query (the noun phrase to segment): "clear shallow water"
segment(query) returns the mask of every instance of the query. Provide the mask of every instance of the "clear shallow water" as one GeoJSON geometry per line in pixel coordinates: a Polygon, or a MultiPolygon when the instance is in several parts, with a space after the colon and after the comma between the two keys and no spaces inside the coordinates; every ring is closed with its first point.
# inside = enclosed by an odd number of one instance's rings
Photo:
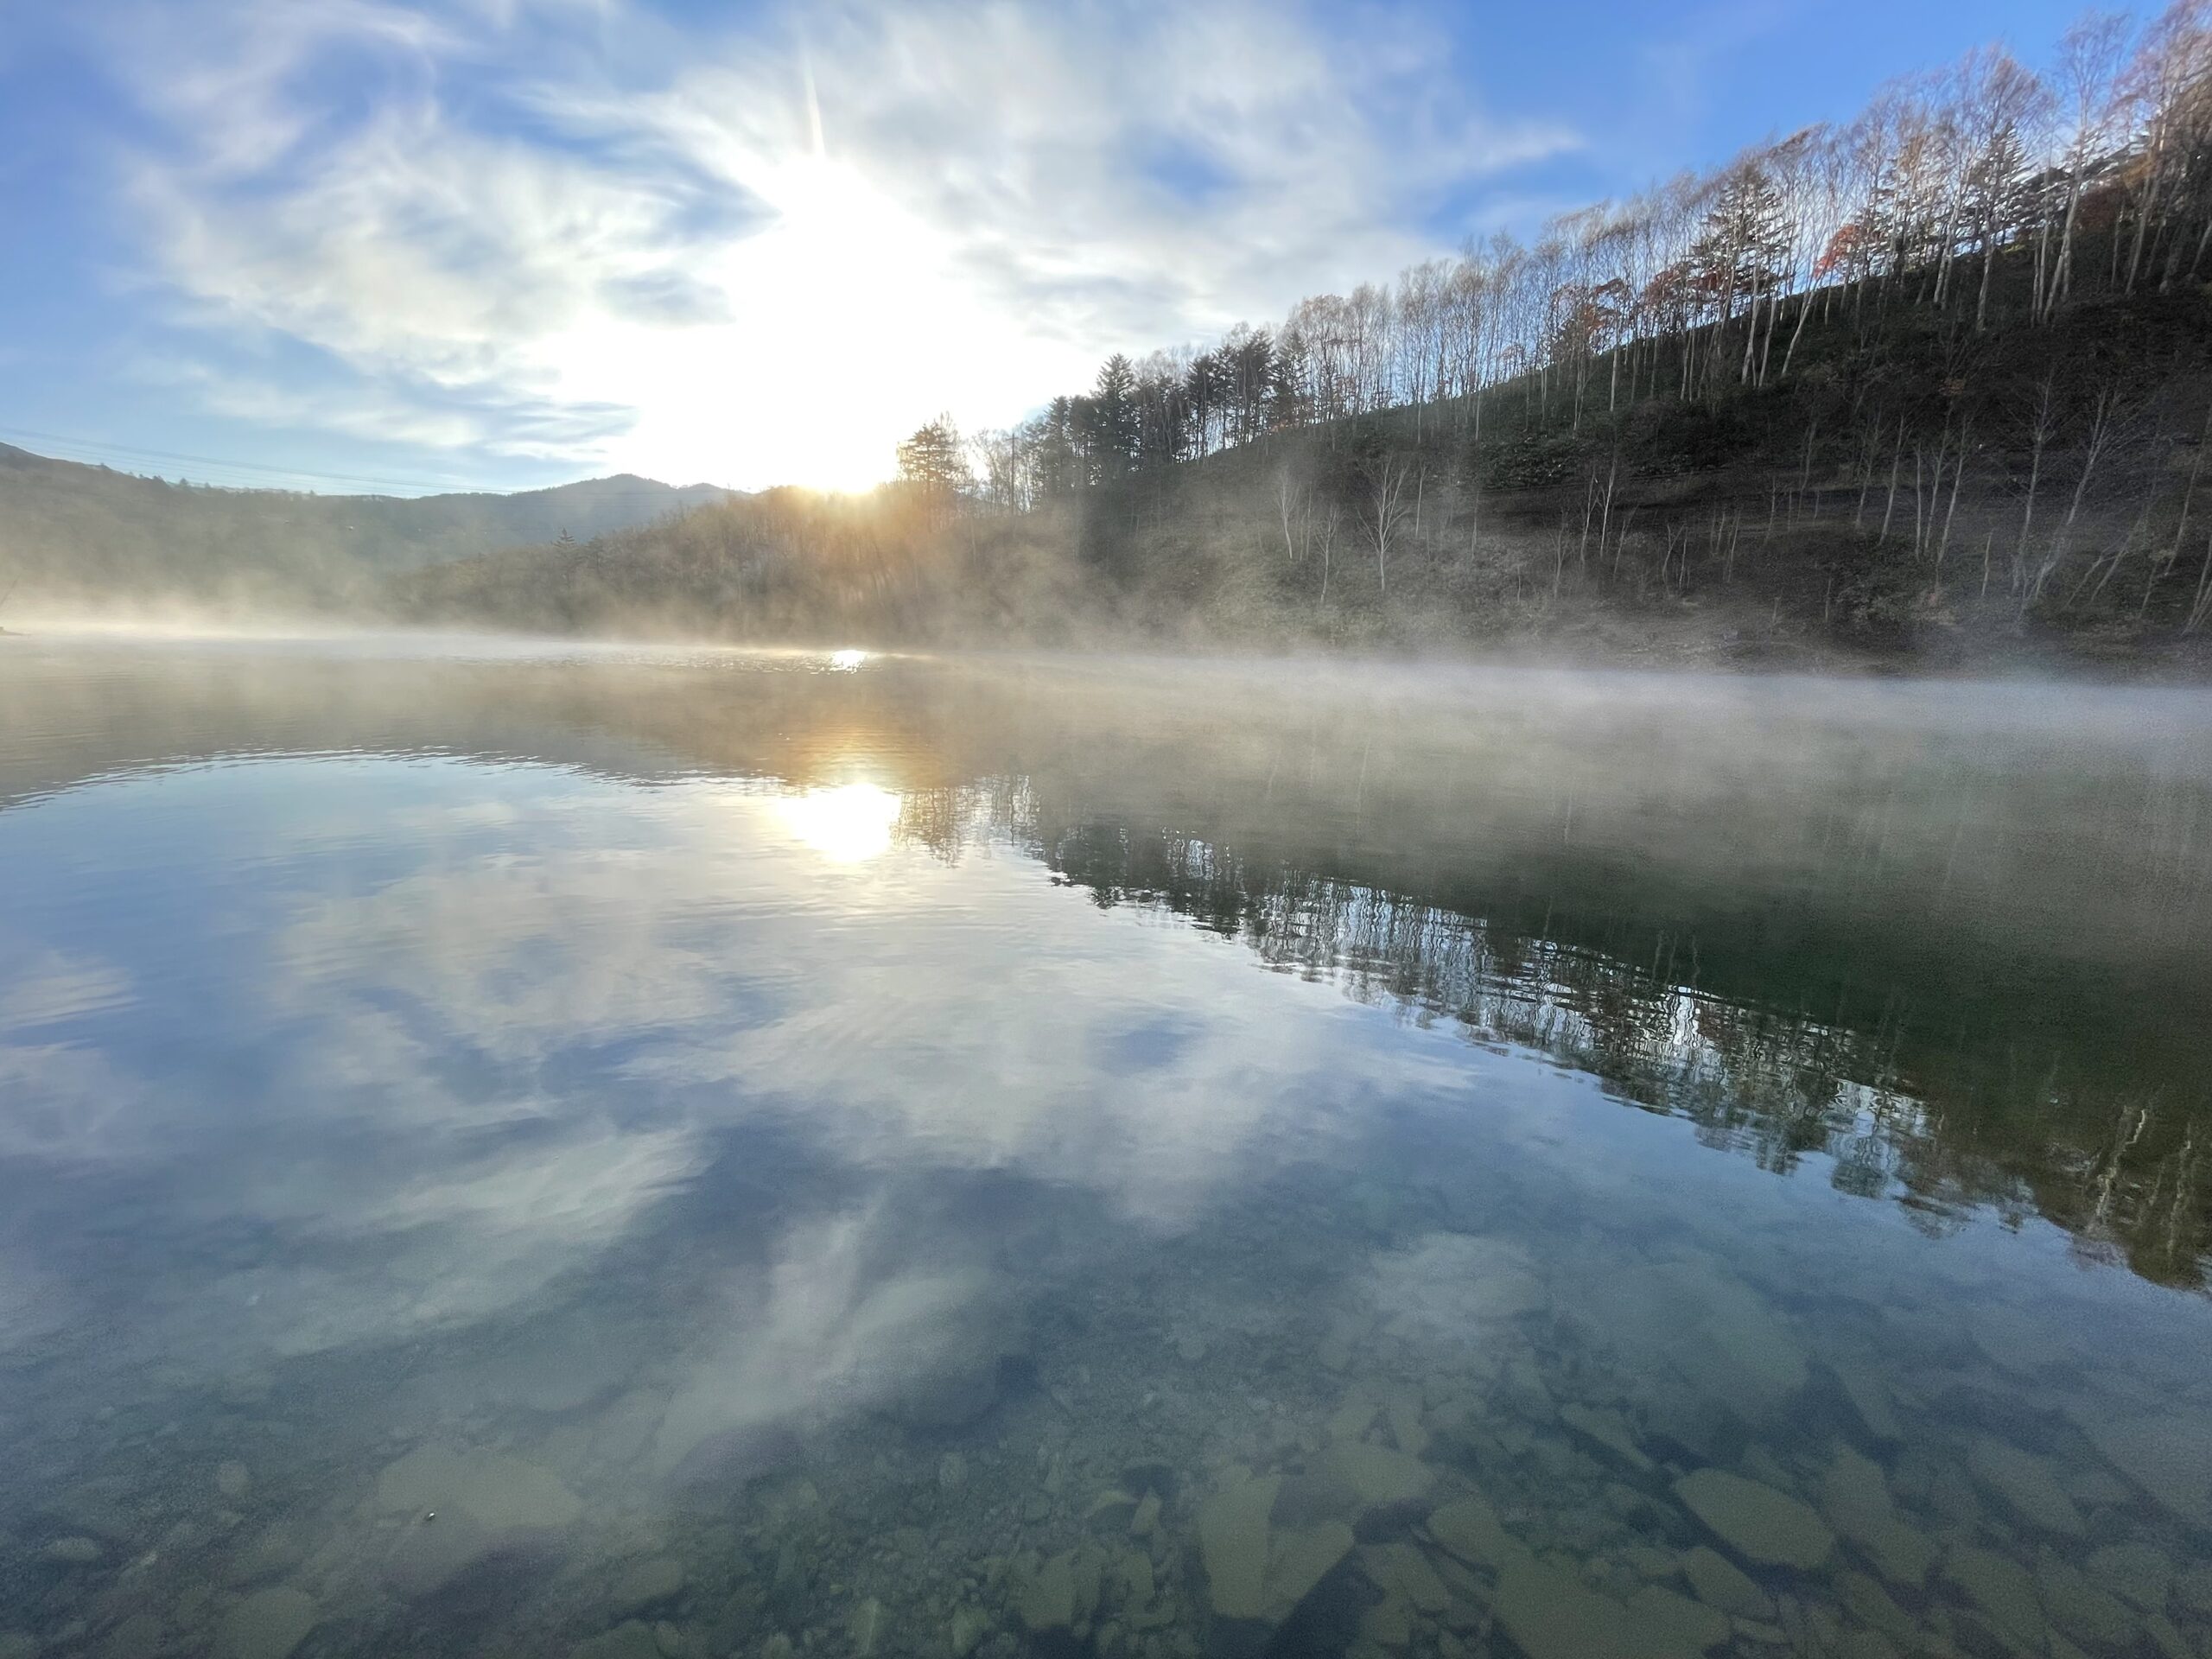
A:
{"type": "Polygon", "coordinates": [[[2212,1645],[2212,1314],[2204,1298],[2212,1117],[2212,704],[2190,695],[1604,677],[1236,673],[1141,664],[973,664],[460,652],[450,646],[73,648],[16,639],[0,660],[0,1654],[2206,1654],[2212,1645]]]}

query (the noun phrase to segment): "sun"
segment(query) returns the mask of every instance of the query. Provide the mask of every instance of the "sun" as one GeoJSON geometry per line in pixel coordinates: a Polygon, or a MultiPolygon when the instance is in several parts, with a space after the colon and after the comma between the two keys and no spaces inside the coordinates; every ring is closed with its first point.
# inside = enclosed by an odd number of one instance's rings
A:
{"type": "Polygon", "coordinates": [[[811,789],[779,799],[777,806],[795,838],[836,864],[854,864],[871,860],[890,849],[900,805],[899,795],[872,784],[859,782],[826,789],[811,789]]]}

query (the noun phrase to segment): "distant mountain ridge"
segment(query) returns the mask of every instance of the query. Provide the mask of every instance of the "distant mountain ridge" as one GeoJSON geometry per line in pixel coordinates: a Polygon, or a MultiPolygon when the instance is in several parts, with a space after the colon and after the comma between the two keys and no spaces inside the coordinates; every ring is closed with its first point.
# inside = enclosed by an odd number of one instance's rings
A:
{"type": "Polygon", "coordinates": [[[461,493],[410,498],[193,486],[45,456],[0,443],[0,590],[16,589],[12,609],[35,608],[40,602],[115,604],[133,601],[312,604],[350,601],[395,573],[567,536],[580,541],[644,525],[731,495],[706,483],[677,486],[627,474],[513,493],[461,493]]]}

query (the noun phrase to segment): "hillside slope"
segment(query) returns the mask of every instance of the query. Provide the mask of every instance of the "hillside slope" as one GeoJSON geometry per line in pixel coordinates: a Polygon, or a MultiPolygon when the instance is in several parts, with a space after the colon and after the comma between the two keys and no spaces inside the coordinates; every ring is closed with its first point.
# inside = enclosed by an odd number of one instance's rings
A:
{"type": "Polygon", "coordinates": [[[1805,330],[1789,378],[1699,395],[1606,396],[1617,381],[1599,359],[1580,410],[1529,377],[1466,400],[1396,410],[1305,428],[1057,495],[1023,512],[927,497],[911,485],[836,505],[765,497],[566,549],[518,549],[397,579],[389,590],[406,616],[560,630],[902,641],[1143,639],[1266,647],[1318,644],[1387,650],[1533,649],[1613,660],[1917,660],[1932,666],[2031,658],[2197,671],[2207,658],[2212,482],[2206,473],[2206,297],[2194,290],[2081,307],[2045,325],[2017,322],[1976,334],[1916,312],[1867,322],[1846,310],[1805,330]]]}
{"type": "Polygon", "coordinates": [[[650,523],[725,496],[711,486],[673,486],[626,474],[512,494],[461,493],[413,498],[327,495],[190,486],[45,457],[0,443],[0,593],[14,588],[14,610],[92,603],[105,606],[184,601],[210,604],[331,605],[354,602],[391,572],[561,537],[586,538],[650,523]]]}

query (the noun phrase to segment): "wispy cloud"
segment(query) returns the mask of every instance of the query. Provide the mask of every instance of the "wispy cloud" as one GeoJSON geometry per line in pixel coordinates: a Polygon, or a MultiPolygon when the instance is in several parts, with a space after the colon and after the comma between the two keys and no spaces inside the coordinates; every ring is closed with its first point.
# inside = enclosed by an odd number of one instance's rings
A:
{"type": "MultiPolygon", "coordinates": [[[[190,0],[140,12],[107,45],[159,139],[127,155],[128,199],[149,268],[191,330],[209,340],[270,330],[316,349],[345,371],[337,395],[296,396],[294,412],[354,434],[387,420],[404,437],[466,429],[483,449],[744,483],[856,480],[880,472],[893,438],[942,406],[971,423],[1003,422],[1090,372],[1098,357],[1278,315],[1299,294],[1370,278],[1435,250],[1420,226],[1434,200],[1577,142],[1556,124],[1494,120],[1470,105],[1445,42],[1410,13],[1356,33],[1297,9],[1217,0],[1173,6],[840,3],[769,13],[741,32],[701,35],[629,4],[516,0],[429,10],[378,0],[302,8],[274,0],[190,0]]],[[[210,403],[242,413],[272,397],[253,386],[209,389],[210,403]]]]}

